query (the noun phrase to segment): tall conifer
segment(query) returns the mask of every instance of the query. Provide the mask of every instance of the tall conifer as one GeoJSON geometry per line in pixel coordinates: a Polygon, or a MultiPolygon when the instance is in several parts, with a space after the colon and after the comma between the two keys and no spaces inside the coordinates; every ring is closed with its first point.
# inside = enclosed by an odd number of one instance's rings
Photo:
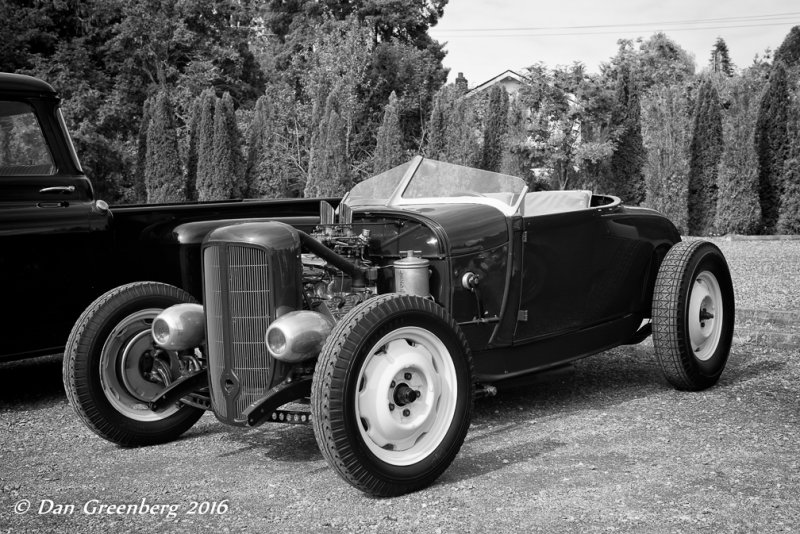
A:
{"type": "Polygon", "coordinates": [[[199,116],[197,140],[197,174],[196,189],[199,201],[215,200],[213,186],[215,179],[216,167],[214,153],[214,117],[217,98],[213,89],[205,89],[198,98],[199,102],[199,116]]]}
{"type": "Polygon", "coordinates": [[[145,181],[148,203],[182,202],[186,200],[185,184],[180,162],[176,131],[174,125],[174,112],[166,91],[160,91],[155,98],[152,116],[147,132],[147,147],[145,173],[145,181]]]}
{"type": "Polygon", "coordinates": [[[789,145],[788,130],[788,119],[789,93],[786,69],[782,61],[777,61],[770,72],[768,85],[761,99],[754,140],[759,163],[759,199],[761,208],[763,229],[767,233],[774,233],[777,224],[780,208],[780,203],[784,188],[783,179],[784,164],[787,157],[789,145]]]}
{"type": "Polygon", "coordinates": [[[696,107],[690,154],[688,205],[688,231],[690,235],[705,235],[712,231],[715,217],[718,186],[717,181],[720,161],[722,153],[722,124],[719,94],[710,77],[704,81],[700,89],[696,107]]]}
{"type": "Polygon", "coordinates": [[[509,104],[508,94],[502,86],[496,85],[490,89],[488,106],[483,134],[482,159],[482,168],[490,171],[499,172],[502,164],[503,143],[507,128],[507,123],[509,104]]]}
{"type": "Polygon", "coordinates": [[[406,158],[404,154],[402,145],[403,135],[400,125],[399,107],[399,103],[395,92],[392,92],[385,108],[383,120],[381,125],[378,130],[376,150],[373,159],[373,172],[377,174],[390,169],[404,162],[406,158]]]}

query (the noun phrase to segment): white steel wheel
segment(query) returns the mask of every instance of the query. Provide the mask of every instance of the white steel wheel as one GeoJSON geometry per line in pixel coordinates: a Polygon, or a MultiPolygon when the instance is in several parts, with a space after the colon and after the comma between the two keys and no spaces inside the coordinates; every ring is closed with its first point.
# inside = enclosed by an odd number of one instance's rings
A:
{"type": "Polygon", "coordinates": [[[470,422],[473,392],[471,355],[465,337],[456,323],[444,309],[432,301],[417,296],[386,294],[370,299],[352,309],[336,326],[328,338],[316,365],[311,398],[315,436],[323,454],[332,468],[349,483],[365,492],[378,496],[395,496],[426,487],[447,469],[463,443],[470,422]]]}
{"type": "Polygon", "coordinates": [[[720,286],[714,274],[708,271],[703,271],[697,275],[691,290],[688,311],[688,327],[691,346],[695,357],[703,361],[709,360],[718,346],[724,320],[724,313],[720,286]]]}
{"type": "Polygon", "coordinates": [[[362,438],[372,453],[382,461],[399,466],[414,464],[428,456],[439,446],[449,427],[456,405],[456,370],[447,349],[440,339],[427,330],[419,327],[405,327],[393,331],[379,340],[367,355],[359,375],[355,409],[362,438]]]}
{"type": "Polygon", "coordinates": [[[653,339],[656,357],[666,379],[677,389],[690,390],[702,390],[716,383],[725,367],[731,347],[735,314],[733,286],[728,266],[719,248],[708,242],[698,240],[689,242],[679,242],[668,251],[659,269],[655,285],[652,308],[653,339]]]}

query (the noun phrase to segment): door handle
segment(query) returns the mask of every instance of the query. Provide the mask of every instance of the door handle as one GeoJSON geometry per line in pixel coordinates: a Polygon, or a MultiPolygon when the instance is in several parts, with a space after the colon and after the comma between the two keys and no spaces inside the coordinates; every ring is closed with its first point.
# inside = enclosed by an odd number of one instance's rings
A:
{"type": "Polygon", "coordinates": [[[39,190],[39,193],[74,193],[76,188],[72,185],[67,186],[56,186],[46,187],[39,190]]]}
{"type": "Polygon", "coordinates": [[[42,208],[65,208],[69,206],[69,202],[62,201],[60,202],[43,202],[37,203],[37,207],[42,208]]]}

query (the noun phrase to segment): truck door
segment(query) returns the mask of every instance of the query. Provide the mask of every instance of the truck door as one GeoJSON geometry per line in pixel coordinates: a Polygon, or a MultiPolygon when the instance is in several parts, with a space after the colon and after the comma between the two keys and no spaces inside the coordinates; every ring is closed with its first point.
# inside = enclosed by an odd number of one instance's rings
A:
{"type": "Polygon", "coordinates": [[[69,161],[66,135],[55,103],[20,100],[0,100],[0,282],[4,296],[0,314],[0,359],[16,356],[53,353],[62,350],[72,325],[87,304],[88,287],[95,283],[96,269],[94,256],[108,216],[96,208],[90,183],[77,167],[77,161],[69,161]]]}

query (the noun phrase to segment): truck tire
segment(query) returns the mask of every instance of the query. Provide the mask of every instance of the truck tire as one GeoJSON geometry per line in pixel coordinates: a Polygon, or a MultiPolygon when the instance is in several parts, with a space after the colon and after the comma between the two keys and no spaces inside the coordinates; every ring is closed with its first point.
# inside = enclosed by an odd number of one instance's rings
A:
{"type": "Polygon", "coordinates": [[[466,339],[458,326],[445,310],[430,300],[415,296],[386,294],[371,299],[357,306],[338,323],[328,338],[317,362],[311,396],[314,432],[323,455],[340,476],[358,489],[376,496],[389,497],[417,490],[430,485],[452,462],[464,441],[470,422],[473,398],[472,359],[466,339]]]}
{"type": "MultiPolygon", "coordinates": [[[[158,412],[150,410],[147,404],[166,386],[145,376],[146,372],[154,370],[152,351],[154,347],[150,331],[152,320],[164,309],[175,304],[196,301],[186,292],[173,286],[155,282],[137,282],[118,287],[102,295],[87,308],[72,329],[66,345],[63,372],[64,387],[69,401],[78,415],[88,427],[100,436],[122,446],[142,446],[166,442],[174,439],[190,428],[203,414],[205,410],[185,405],[173,405],[158,412]]],[[[171,379],[177,378],[177,360],[175,354],[167,354],[158,365],[160,372],[171,374],[171,379]]]]}
{"type": "Polygon", "coordinates": [[[656,357],[666,379],[677,389],[696,391],[710,387],[717,382],[727,362],[732,340],[735,310],[733,285],[726,260],[717,246],[705,241],[698,240],[689,242],[679,242],[670,249],[660,267],[655,286],[652,311],[653,337],[656,357]]]}

